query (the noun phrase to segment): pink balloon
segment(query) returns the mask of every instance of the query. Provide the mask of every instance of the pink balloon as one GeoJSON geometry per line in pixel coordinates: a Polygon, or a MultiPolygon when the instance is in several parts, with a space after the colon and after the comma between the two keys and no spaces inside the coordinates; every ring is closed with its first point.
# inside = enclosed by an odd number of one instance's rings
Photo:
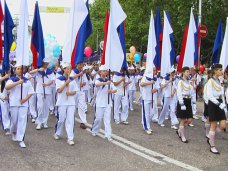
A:
{"type": "Polygon", "coordinates": [[[86,47],[84,50],[84,54],[85,54],[87,58],[91,57],[91,56],[93,52],[91,48],[90,47],[86,47]]]}
{"type": "Polygon", "coordinates": [[[147,53],[144,53],[144,57],[146,58],[147,57],[147,53]]]}

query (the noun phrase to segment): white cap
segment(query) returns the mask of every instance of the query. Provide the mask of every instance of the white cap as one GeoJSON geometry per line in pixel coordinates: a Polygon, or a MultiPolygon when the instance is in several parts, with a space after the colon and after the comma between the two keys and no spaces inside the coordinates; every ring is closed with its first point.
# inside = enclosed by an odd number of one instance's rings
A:
{"type": "Polygon", "coordinates": [[[89,68],[87,69],[92,69],[94,67],[91,65],[87,67],[89,68]]]}
{"type": "Polygon", "coordinates": [[[145,66],[144,66],[140,68],[141,72],[143,70],[145,70],[145,66]]]}
{"type": "Polygon", "coordinates": [[[127,68],[130,70],[134,70],[135,69],[132,64],[131,67],[127,68]]]}
{"type": "Polygon", "coordinates": [[[21,64],[17,62],[14,67],[18,67],[23,66],[21,64]]]}
{"type": "Polygon", "coordinates": [[[48,58],[44,58],[43,61],[45,63],[50,63],[50,59],[48,58]]]}
{"type": "Polygon", "coordinates": [[[65,62],[61,62],[61,67],[64,68],[69,67],[71,65],[69,63],[65,62]]]}
{"type": "Polygon", "coordinates": [[[83,68],[83,70],[85,70],[89,69],[89,68],[86,64],[83,68]]]}
{"type": "Polygon", "coordinates": [[[106,65],[101,65],[99,68],[100,71],[108,70],[107,69],[105,66],[106,65]]]}
{"type": "Polygon", "coordinates": [[[174,66],[173,65],[170,69],[170,73],[174,72],[175,70],[174,66]]]}

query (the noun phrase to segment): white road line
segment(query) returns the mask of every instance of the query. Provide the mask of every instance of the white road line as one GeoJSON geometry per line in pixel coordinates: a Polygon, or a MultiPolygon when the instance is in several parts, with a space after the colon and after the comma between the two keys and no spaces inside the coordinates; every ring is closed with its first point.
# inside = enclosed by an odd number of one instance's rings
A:
{"type": "MultiPolygon", "coordinates": [[[[195,167],[184,163],[177,160],[171,158],[162,154],[151,150],[139,145],[132,142],[126,139],[112,133],[112,138],[121,142],[128,145],[129,146],[140,151],[148,154],[151,155],[156,158],[157,157],[162,158],[160,159],[169,163],[173,164],[182,168],[184,168],[188,170],[197,171],[201,171],[201,170],[195,167]]],[[[102,129],[100,129],[100,131],[103,135],[104,134],[104,130],[102,129]]],[[[87,127],[88,125],[91,129],[92,125],[91,124],[87,124],[87,127]]],[[[77,117],[76,121],[80,123],[80,121],[77,117]]]]}
{"type": "MultiPolygon", "coordinates": [[[[155,158],[145,154],[132,148],[125,145],[124,144],[114,140],[110,141],[109,142],[114,144],[124,149],[133,153],[137,155],[153,162],[160,165],[165,165],[166,163],[159,160],[155,158]]],[[[97,135],[102,138],[105,139],[105,136],[100,133],[97,134],[97,135]]],[[[86,130],[89,132],[91,132],[90,129],[87,128],[86,130]]]]}

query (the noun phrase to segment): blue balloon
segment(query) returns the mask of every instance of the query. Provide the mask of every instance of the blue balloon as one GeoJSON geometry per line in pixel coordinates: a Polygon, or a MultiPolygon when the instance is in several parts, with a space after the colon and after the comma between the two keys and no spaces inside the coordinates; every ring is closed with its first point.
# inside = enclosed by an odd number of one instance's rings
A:
{"type": "Polygon", "coordinates": [[[57,58],[60,56],[61,50],[60,46],[59,45],[55,45],[53,48],[53,56],[57,58]]]}
{"type": "Polygon", "coordinates": [[[136,62],[140,62],[140,58],[141,58],[139,54],[135,54],[134,57],[134,61],[136,62]]]}

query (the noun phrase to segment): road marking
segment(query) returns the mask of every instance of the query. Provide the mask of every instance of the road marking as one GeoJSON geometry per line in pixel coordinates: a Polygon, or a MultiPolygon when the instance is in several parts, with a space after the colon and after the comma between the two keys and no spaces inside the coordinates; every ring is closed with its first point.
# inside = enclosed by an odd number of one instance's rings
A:
{"type": "MultiPolygon", "coordinates": [[[[117,142],[119,141],[123,143],[125,143],[120,145],[122,145],[126,144],[125,146],[129,148],[125,150],[132,149],[137,151],[137,150],[150,155],[154,157],[153,159],[160,158],[164,161],[175,165],[188,170],[197,171],[201,171],[201,170],[195,167],[184,163],[177,160],[171,158],[162,154],[151,150],[139,145],[128,140],[117,135],[112,133],[112,137],[116,143],[117,142]],[[117,141],[115,141],[115,140],[119,140],[117,141]],[[126,146],[127,145],[129,146],[126,146]]],[[[104,138],[103,137],[102,133],[103,134],[105,133],[103,129],[100,129],[100,131],[102,134],[99,133],[100,137],[104,138]]],[[[79,119],[77,118],[76,117],[76,121],[80,123],[81,123],[79,119]]],[[[87,123],[87,126],[92,127],[92,125],[87,123]]],[[[144,156],[139,155],[142,157],[144,156]]],[[[89,129],[88,129],[89,131],[91,130],[89,129]]]]}

